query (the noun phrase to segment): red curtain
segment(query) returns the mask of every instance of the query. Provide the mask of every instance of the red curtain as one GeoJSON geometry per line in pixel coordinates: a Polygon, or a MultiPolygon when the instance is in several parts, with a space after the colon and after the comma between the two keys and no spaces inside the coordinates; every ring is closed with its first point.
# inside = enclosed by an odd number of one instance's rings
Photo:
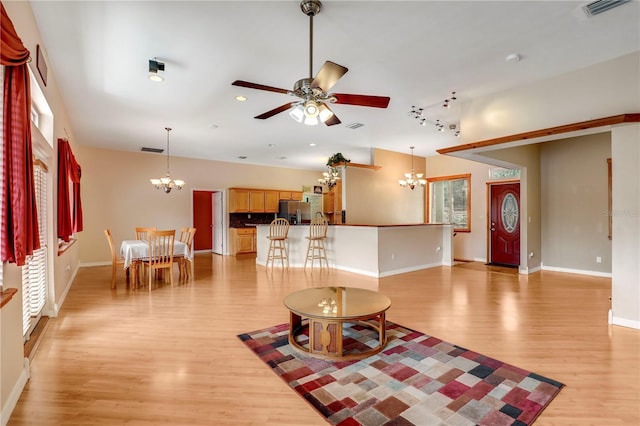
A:
{"type": "Polygon", "coordinates": [[[58,237],[68,242],[72,233],[82,231],[83,227],[81,198],[80,195],[80,188],[81,168],[74,156],[68,141],[58,138],[58,237]],[[70,206],[69,187],[68,183],[70,179],[73,184],[73,206],[70,206]]]}
{"type": "Polygon", "coordinates": [[[26,257],[40,247],[32,158],[32,145],[30,129],[30,116],[31,102],[27,64],[30,54],[23,44],[1,2],[0,33],[0,63],[5,66],[3,105],[4,109],[3,122],[4,126],[3,137],[3,170],[4,186],[2,194],[2,237],[0,243],[0,256],[3,262],[14,262],[19,266],[24,265],[26,257]]]}

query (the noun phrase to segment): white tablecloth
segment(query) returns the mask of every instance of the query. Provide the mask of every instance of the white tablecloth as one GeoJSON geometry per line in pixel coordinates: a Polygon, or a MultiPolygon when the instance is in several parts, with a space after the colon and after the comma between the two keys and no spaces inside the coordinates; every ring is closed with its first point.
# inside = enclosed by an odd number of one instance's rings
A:
{"type": "MultiPolygon", "coordinates": [[[[148,242],[141,240],[123,240],[120,249],[120,253],[124,260],[124,269],[128,268],[133,260],[144,259],[149,256],[149,246],[148,242]]],[[[185,243],[177,240],[174,243],[174,257],[184,257],[191,260],[192,258],[192,253],[190,253],[185,243]]]]}

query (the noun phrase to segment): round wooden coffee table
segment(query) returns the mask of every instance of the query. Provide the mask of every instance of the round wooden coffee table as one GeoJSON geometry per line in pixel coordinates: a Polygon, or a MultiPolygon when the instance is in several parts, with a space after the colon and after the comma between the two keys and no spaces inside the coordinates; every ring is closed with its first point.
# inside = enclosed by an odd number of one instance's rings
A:
{"type": "Polygon", "coordinates": [[[389,298],[377,292],[362,289],[346,287],[324,287],[300,290],[289,295],[284,299],[284,304],[290,311],[290,319],[289,342],[294,348],[306,354],[325,359],[334,360],[351,360],[365,358],[381,351],[386,344],[385,312],[389,309],[391,302],[389,298]],[[361,351],[345,353],[343,347],[343,326],[344,322],[357,323],[362,326],[377,331],[378,337],[378,345],[361,351]],[[308,345],[304,345],[298,342],[297,338],[308,328],[308,345]],[[303,318],[309,319],[303,325],[303,318]]]}

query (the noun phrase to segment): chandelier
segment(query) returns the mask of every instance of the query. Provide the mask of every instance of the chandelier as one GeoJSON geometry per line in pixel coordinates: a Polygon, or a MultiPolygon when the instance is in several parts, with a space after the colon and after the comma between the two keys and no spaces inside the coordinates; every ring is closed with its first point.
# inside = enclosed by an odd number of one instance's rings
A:
{"type": "Polygon", "coordinates": [[[423,178],[424,174],[422,173],[415,173],[414,171],[413,154],[414,146],[411,146],[411,170],[409,173],[405,173],[404,178],[398,181],[401,187],[409,187],[412,191],[417,184],[423,187],[426,186],[427,181],[423,178]]]}
{"type": "Polygon", "coordinates": [[[166,174],[164,177],[157,179],[150,179],[151,183],[153,184],[156,189],[162,189],[165,193],[169,193],[173,188],[180,190],[185,184],[184,180],[174,179],[176,180],[171,179],[170,174],[170,166],[169,143],[169,133],[172,129],[168,127],[164,127],[167,132],[167,169],[166,174]]]}
{"type": "Polygon", "coordinates": [[[323,172],[323,178],[318,179],[318,182],[323,185],[327,185],[330,190],[333,187],[337,184],[337,180],[340,180],[339,173],[338,169],[329,165],[329,172],[323,172]]]}

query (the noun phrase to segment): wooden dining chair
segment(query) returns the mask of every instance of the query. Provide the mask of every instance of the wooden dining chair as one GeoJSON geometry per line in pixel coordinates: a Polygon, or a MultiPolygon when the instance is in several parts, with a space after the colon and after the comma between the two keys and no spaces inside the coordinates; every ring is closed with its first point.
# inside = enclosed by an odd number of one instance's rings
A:
{"type": "Polygon", "coordinates": [[[269,240],[269,247],[265,266],[268,267],[270,262],[272,270],[275,262],[275,260],[279,259],[284,269],[286,263],[286,267],[289,268],[289,264],[288,253],[286,247],[286,242],[290,225],[287,219],[283,218],[275,218],[270,224],[269,235],[266,236],[269,240]]]}
{"type": "Polygon", "coordinates": [[[136,239],[138,240],[149,241],[149,233],[153,231],[156,231],[156,227],[137,227],[135,228],[136,234],[136,239]]]}
{"type": "Polygon", "coordinates": [[[183,227],[179,239],[182,243],[183,241],[187,247],[187,252],[189,253],[189,257],[181,257],[178,259],[179,269],[179,275],[180,279],[184,279],[185,282],[193,278],[194,267],[193,262],[193,246],[194,236],[196,232],[196,228],[190,227],[183,227]]]}
{"type": "MultiPolygon", "coordinates": [[[[104,230],[106,238],[107,238],[111,253],[112,265],[112,271],[111,288],[114,289],[116,288],[116,284],[117,268],[124,268],[124,258],[119,255],[116,251],[114,244],[112,234],[108,228],[104,230]]],[[[127,272],[127,276],[129,272],[127,269],[126,274],[127,272]]]]}
{"type": "Polygon", "coordinates": [[[163,277],[166,282],[168,276],[168,280],[173,288],[173,263],[175,235],[175,230],[158,230],[156,231],[150,231],[148,235],[149,239],[149,257],[141,261],[146,269],[145,274],[148,274],[148,283],[149,291],[151,291],[153,281],[155,276],[154,272],[158,272],[163,271],[163,277]]]}

